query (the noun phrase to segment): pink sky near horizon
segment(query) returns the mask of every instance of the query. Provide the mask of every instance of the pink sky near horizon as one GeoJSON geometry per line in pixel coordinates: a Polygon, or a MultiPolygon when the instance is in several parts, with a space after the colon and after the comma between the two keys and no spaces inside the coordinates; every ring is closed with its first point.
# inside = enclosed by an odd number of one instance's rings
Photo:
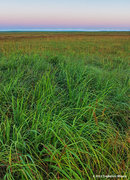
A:
{"type": "Polygon", "coordinates": [[[6,29],[10,28],[12,29],[16,29],[20,27],[24,29],[29,28],[56,28],[64,28],[62,29],[69,28],[98,28],[119,28],[130,29],[130,18],[129,7],[130,3],[126,0],[128,2],[123,4],[120,0],[108,0],[112,2],[107,4],[102,0],[82,0],[78,1],[78,0],[62,1],[65,2],[61,4],[59,0],[54,0],[52,1],[48,0],[48,2],[39,0],[35,1],[25,0],[21,1],[12,0],[12,4],[10,0],[3,0],[3,1],[0,7],[0,29],[6,29]],[[115,4],[114,1],[117,3],[121,2],[121,4],[115,4]],[[99,3],[95,4],[93,3],[98,1],[99,3]],[[49,3],[49,1],[54,3],[49,3]],[[42,4],[38,4],[38,2],[41,3],[42,4]]]}

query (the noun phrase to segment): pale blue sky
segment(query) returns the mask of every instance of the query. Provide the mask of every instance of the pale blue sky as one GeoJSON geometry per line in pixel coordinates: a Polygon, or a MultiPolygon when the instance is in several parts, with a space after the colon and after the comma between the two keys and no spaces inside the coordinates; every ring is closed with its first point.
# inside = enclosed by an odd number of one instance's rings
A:
{"type": "Polygon", "coordinates": [[[6,30],[11,29],[9,30],[26,29],[77,29],[92,30],[130,30],[130,0],[0,0],[0,30],[6,30]]]}

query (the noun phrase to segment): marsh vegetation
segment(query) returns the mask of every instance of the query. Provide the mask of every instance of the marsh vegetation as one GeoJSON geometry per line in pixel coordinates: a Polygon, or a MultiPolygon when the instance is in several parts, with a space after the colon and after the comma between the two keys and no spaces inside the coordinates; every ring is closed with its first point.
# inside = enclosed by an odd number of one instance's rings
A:
{"type": "Polygon", "coordinates": [[[25,33],[16,32],[14,33],[0,33],[0,179],[32,179],[36,180],[51,179],[82,179],[92,179],[94,175],[98,174],[111,175],[115,174],[128,176],[128,165],[129,151],[128,146],[130,142],[128,125],[129,115],[129,72],[130,32],[107,32],[87,33],[77,32],[65,33],[57,32],[47,33],[49,32],[25,33]]]}

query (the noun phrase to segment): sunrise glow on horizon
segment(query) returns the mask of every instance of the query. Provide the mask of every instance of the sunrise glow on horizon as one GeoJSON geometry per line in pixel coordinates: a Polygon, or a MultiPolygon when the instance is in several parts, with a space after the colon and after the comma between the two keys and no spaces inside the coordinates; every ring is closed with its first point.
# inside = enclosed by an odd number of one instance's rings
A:
{"type": "Polygon", "coordinates": [[[36,30],[34,29],[43,30],[48,29],[53,30],[60,29],[65,30],[69,29],[74,30],[78,29],[89,30],[130,30],[130,11],[129,13],[130,5],[130,0],[111,0],[107,1],[103,0],[45,0],[5,0],[0,0],[0,30],[27,30],[25,29],[32,30],[36,30]]]}

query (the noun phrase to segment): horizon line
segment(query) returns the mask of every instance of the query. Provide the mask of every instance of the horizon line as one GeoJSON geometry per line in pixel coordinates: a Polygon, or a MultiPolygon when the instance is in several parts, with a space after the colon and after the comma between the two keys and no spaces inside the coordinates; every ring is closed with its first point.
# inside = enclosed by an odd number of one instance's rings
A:
{"type": "Polygon", "coordinates": [[[121,29],[63,29],[57,28],[59,29],[6,29],[0,30],[0,32],[48,32],[46,31],[51,32],[57,32],[61,31],[61,32],[63,31],[68,32],[66,31],[70,32],[74,32],[72,31],[79,32],[98,32],[102,31],[106,32],[111,31],[119,32],[117,31],[124,32],[122,31],[126,32],[125,31],[129,32],[130,30],[130,29],[123,29],[125,30],[121,29]]]}

